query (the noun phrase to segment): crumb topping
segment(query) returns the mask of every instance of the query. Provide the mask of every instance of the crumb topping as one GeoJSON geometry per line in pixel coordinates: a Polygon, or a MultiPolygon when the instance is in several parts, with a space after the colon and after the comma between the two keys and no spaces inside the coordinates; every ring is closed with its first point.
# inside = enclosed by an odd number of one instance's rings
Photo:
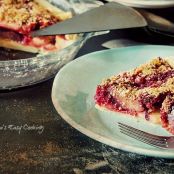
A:
{"type": "Polygon", "coordinates": [[[172,69],[172,68],[168,62],[166,62],[168,61],[159,57],[158,58],[151,60],[149,63],[145,64],[142,65],[138,67],[132,71],[132,75],[138,74],[142,73],[141,74],[145,76],[148,75],[159,73],[164,73],[164,72],[172,69]]]}
{"type": "Polygon", "coordinates": [[[170,78],[164,83],[159,87],[149,87],[142,89],[140,89],[137,93],[137,95],[139,95],[143,93],[148,93],[148,94],[153,96],[156,97],[160,95],[161,94],[165,94],[167,93],[174,94],[174,78],[172,78],[174,77],[170,78]]]}
{"type": "Polygon", "coordinates": [[[147,94],[156,97],[160,95],[160,94],[169,93],[174,93],[174,68],[170,66],[167,60],[160,58],[156,58],[146,64],[144,64],[136,68],[132,71],[121,73],[123,74],[116,75],[102,81],[101,85],[108,86],[113,86],[111,92],[113,96],[116,96],[118,93],[125,97],[126,97],[132,100],[136,99],[142,94],[147,94]]]}
{"type": "Polygon", "coordinates": [[[31,31],[32,30],[42,28],[57,22],[62,19],[56,16],[50,11],[34,0],[0,0],[0,26],[3,27],[9,26],[9,28],[13,28],[19,30],[20,30],[21,33],[27,33],[31,31]]]}

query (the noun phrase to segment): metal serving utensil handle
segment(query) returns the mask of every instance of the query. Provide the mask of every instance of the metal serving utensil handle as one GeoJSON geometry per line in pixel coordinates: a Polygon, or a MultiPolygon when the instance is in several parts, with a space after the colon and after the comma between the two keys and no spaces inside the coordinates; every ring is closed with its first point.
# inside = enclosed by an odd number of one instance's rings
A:
{"type": "Polygon", "coordinates": [[[141,9],[137,9],[138,13],[139,11],[142,16],[143,14],[143,16],[146,20],[148,24],[148,27],[149,29],[154,31],[155,32],[171,36],[172,34],[174,38],[174,23],[173,23],[170,21],[162,17],[147,11],[141,9]]]}

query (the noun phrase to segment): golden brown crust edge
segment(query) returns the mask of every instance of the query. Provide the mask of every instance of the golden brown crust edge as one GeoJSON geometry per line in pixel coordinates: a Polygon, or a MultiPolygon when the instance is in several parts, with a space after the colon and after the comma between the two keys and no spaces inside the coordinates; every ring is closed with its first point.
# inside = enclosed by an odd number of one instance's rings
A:
{"type": "MultiPolygon", "coordinates": [[[[8,39],[0,38],[0,47],[8,48],[10,49],[23,51],[33,53],[45,53],[43,54],[47,53],[52,52],[48,50],[48,51],[43,49],[42,47],[40,48],[39,48],[32,46],[28,45],[24,45],[19,42],[12,40],[8,39]]],[[[57,51],[66,47],[73,43],[74,41],[73,39],[65,40],[58,36],[56,38],[56,42],[55,46],[58,48],[55,50],[52,51],[57,51]]]]}
{"type": "Polygon", "coordinates": [[[38,53],[40,50],[38,48],[30,46],[23,45],[18,42],[8,39],[0,38],[0,47],[1,47],[17,50],[24,51],[34,53],[38,53]]]}
{"type": "Polygon", "coordinates": [[[173,69],[174,67],[174,55],[173,57],[171,56],[169,57],[164,58],[169,64],[173,69]]]}
{"type": "MultiPolygon", "coordinates": [[[[160,124],[161,126],[160,112],[156,111],[158,112],[153,112],[149,114],[149,118],[151,119],[147,120],[151,123],[156,124],[160,124]]],[[[129,116],[130,118],[130,116],[134,118],[134,119],[139,118],[140,118],[145,121],[147,121],[145,118],[145,113],[143,112],[141,113],[139,113],[138,116],[134,116],[127,114],[125,114],[125,116],[129,116]]],[[[104,112],[102,111],[110,112],[114,113],[112,112],[118,113],[120,112],[117,112],[109,110],[108,109],[98,105],[97,103],[95,106],[96,109],[101,111],[104,112]]]]}

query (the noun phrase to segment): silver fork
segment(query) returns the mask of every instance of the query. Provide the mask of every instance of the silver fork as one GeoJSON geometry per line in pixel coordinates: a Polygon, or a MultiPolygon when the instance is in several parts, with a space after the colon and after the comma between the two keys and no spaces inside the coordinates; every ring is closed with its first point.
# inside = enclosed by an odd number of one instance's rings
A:
{"type": "Polygon", "coordinates": [[[160,136],[148,133],[138,129],[132,127],[122,123],[118,123],[119,128],[121,133],[122,133],[130,137],[140,141],[149,145],[154,146],[159,148],[168,149],[174,149],[174,136],[160,136]]]}

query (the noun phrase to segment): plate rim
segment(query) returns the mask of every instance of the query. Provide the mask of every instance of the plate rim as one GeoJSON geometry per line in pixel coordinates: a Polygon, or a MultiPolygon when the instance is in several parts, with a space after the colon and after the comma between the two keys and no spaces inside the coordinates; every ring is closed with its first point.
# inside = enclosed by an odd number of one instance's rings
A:
{"type": "Polygon", "coordinates": [[[146,8],[161,8],[172,7],[174,6],[174,2],[170,1],[168,1],[166,2],[165,0],[161,1],[157,1],[151,0],[147,2],[145,0],[141,0],[141,2],[138,0],[133,0],[133,2],[131,2],[128,0],[106,0],[110,2],[113,1],[120,3],[124,5],[127,5],[133,7],[138,7],[143,8],[141,7],[146,8]],[[151,3],[153,4],[148,4],[151,3]]]}
{"type": "Polygon", "coordinates": [[[69,66],[73,66],[74,63],[81,61],[86,57],[97,54],[101,54],[110,51],[116,51],[124,49],[129,49],[133,47],[139,48],[146,47],[156,47],[154,48],[161,47],[167,47],[174,48],[173,46],[161,45],[145,45],[141,46],[130,46],[126,47],[109,49],[105,50],[96,51],[79,57],[80,58],[75,59],[69,63],[64,66],[57,74],[55,77],[52,88],[51,96],[53,104],[60,117],[61,117],[71,126],[83,134],[97,141],[112,147],[128,152],[134,153],[151,157],[163,158],[174,159],[174,151],[160,149],[157,151],[152,150],[154,149],[150,149],[139,147],[135,147],[132,145],[125,144],[117,142],[106,137],[100,135],[88,129],[77,123],[67,114],[64,111],[59,104],[59,103],[55,97],[53,97],[57,95],[55,95],[57,90],[56,86],[60,86],[58,85],[57,85],[61,74],[64,73],[69,66]]]}

